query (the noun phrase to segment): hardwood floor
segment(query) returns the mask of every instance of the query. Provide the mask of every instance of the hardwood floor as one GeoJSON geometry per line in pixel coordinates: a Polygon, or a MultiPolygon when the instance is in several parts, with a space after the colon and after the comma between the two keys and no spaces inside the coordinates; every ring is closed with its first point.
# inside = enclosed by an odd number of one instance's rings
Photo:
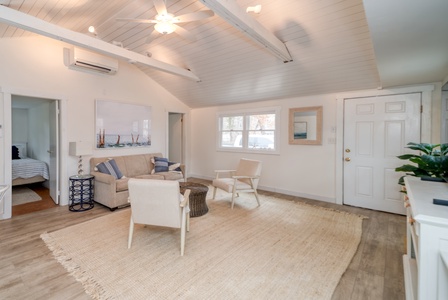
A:
{"type": "MultiPolygon", "coordinates": [[[[54,258],[40,238],[40,233],[53,231],[89,220],[101,216],[115,213],[98,204],[91,210],[79,213],[69,211],[67,206],[59,206],[27,214],[16,216],[11,219],[0,221],[0,299],[90,299],[85,293],[80,283],[76,282],[54,258]]],[[[270,195],[285,199],[303,202],[319,206],[337,209],[369,217],[363,223],[363,232],[361,242],[351,263],[341,280],[333,296],[332,300],[349,299],[355,300],[362,299],[405,299],[402,260],[402,256],[405,250],[405,217],[396,215],[353,207],[336,205],[319,201],[262,191],[258,191],[264,195],[270,195]]],[[[209,183],[203,180],[189,179],[196,182],[209,183]]]]}
{"type": "Polygon", "coordinates": [[[49,194],[49,190],[41,185],[40,183],[30,184],[26,186],[31,189],[39,195],[43,200],[19,205],[12,206],[12,217],[30,213],[47,209],[52,208],[57,206],[52,199],[49,194]]]}

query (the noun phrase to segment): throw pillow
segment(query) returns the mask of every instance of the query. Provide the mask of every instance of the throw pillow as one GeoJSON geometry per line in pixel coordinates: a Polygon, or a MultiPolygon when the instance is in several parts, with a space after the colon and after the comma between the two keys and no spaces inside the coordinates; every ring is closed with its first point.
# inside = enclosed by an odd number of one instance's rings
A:
{"type": "Polygon", "coordinates": [[[181,172],[182,171],[180,167],[180,163],[168,162],[169,167],[169,171],[181,172]]]}
{"type": "Polygon", "coordinates": [[[154,169],[152,170],[152,174],[159,172],[165,172],[169,171],[168,159],[166,158],[158,157],[154,157],[153,156],[152,161],[154,165],[154,169]]]}
{"type": "Polygon", "coordinates": [[[114,159],[110,159],[110,160],[97,164],[96,167],[97,168],[99,172],[111,175],[115,177],[117,179],[121,179],[123,176],[116,163],[114,159]]]}
{"type": "Polygon", "coordinates": [[[12,158],[13,160],[18,159],[20,159],[19,153],[19,149],[15,146],[12,146],[12,158]]]}

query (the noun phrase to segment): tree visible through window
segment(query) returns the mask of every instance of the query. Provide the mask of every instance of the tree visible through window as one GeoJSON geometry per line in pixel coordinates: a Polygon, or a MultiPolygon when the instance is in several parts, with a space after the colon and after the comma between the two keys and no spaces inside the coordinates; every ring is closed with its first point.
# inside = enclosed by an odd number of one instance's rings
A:
{"type": "Polygon", "coordinates": [[[219,115],[219,148],[228,150],[237,149],[260,152],[266,151],[271,152],[277,150],[276,143],[276,125],[278,110],[274,110],[259,112],[247,112],[238,114],[236,113],[219,115]]]}

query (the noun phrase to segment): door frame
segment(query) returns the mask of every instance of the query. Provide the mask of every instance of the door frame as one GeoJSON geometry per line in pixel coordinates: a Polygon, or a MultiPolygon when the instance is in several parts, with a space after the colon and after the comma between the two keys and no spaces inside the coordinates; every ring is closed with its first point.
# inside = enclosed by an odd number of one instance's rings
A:
{"type": "MultiPolygon", "coordinates": [[[[182,151],[181,155],[182,157],[180,162],[186,166],[188,166],[189,159],[188,150],[189,143],[186,137],[189,136],[189,128],[188,124],[189,120],[189,115],[187,111],[174,111],[166,110],[166,136],[165,134],[166,139],[165,141],[166,157],[168,157],[169,153],[170,126],[169,122],[170,116],[169,118],[170,113],[173,114],[178,114],[182,115],[183,122],[182,123],[182,151]]],[[[186,174],[183,175],[187,178],[188,168],[186,168],[186,174]]]]}
{"type": "MultiPolygon", "coordinates": [[[[4,183],[10,186],[12,181],[11,158],[12,134],[12,95],[17,95],[29,97],[52,99],[59,102],[59,166],[60,170],[59,175],[59,205],[68,205],[68,183],[66,155],[62,155],[62,153],[68,153],[68,144],[66,136],[66,120],[67,100],[65,96],[58,94],[26,89],[14,88],[6,88],[0,87],[0,92],[3,97],[3,110],[4,114],[3,131],[3,140],[5,149],[3,158],[2,159],[5,167],[4,178],[4,183]]],[[[0,219],[8,219],[12,217],[12,201],[11,188],[9,188],[6,193],[4,199],[4,210],[3,214],[0,214],[0,219]]]]}
{"type": "Polygon", "coordinates": [[[422,93],[422,98],[421,100],[423,111],[421,115],[421,142],[425,142],[430,143],[432,140],[431,135],[432,97],[432,92],[435,88],[434,85],[421,85],[417,86],[371,91],[363,91],[340,94],[336,98],[337,103],[336,118],[336,128],[339,128],[336,133],[336,159],[335,157],[336,169],[335,179],[336,187],[336,204],[343,204],[344,194],[343,196],[344,185],[343,178],[344,172],[343,163],[344,151],[343,153],[344,139],[344,134],[343,130],[344,126],[344,105],[345,99],[367,97],[384,96],[397,94],[418,93],[422,93]]]}

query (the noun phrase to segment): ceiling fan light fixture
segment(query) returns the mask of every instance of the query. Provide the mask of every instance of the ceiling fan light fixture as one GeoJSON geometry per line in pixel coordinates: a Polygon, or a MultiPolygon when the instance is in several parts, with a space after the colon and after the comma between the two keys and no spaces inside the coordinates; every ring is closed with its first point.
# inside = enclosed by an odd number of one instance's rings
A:
{"type": "Polygon", "coordinates": [[[253,12],[254,13],[259,14],[261,11],[262,7],[261,5],[257,5],[252,7],[247,7],[246,12],[247,13],[253,12]]]}
{"type": "Polygon", "coordinates": [[[165,22],[160,22],[155,25],[154,27],[159,33],[164,34],[169,34],[173,32],[174,32],[175,28],[173,24],[169,22],[167,22],[163,21],[165,22]]]}

